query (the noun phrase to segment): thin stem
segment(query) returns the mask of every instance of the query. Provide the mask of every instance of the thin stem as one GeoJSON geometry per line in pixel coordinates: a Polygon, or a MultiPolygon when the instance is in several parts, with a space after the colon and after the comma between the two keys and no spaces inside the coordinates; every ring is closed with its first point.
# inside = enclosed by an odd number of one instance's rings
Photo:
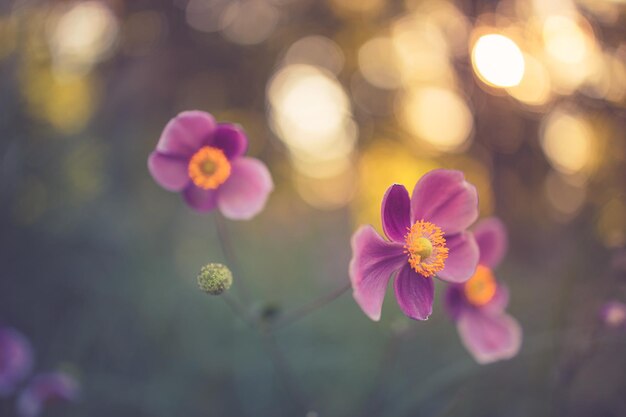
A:
{"type": "Polygon", "coordinates": [[[351,284],[348,283],[322,296],[287,313],[275,321],[272,327],[275,329],[280,329],[300,320],[304,318],[337,299],[344,294],[351,288],[351,284]]]}
{"type": "MultiPolygon", "coordinates": [[[[381,414],[402,416],[410,414],[411,410],[419,409],[423,406],[423,402],[434,397],[453,384],[467,378],[474,373],[479,372],[481,366],[470,360],[461,360],[444,368],[430,376],[420,384],[416,383],[404,385],[409,388],[405,391],[415,394],[409,395],[400,395],[399,398],[404,400],[396,401],[381,414]]],[[[518,358],[532,356],[555,348],[553,341],[551,337],[553,332],[546,332],[527,338],[526,348],[519,353],[518,358]]],[[[595,344],[602,345],[616,342],[610,339],[598,339],[595,344]]]]}
{"type": "Polygon", "coordinates": [[[225,293],[220,296],[226,303],[230,307],[234,314],[238,316],[245,324],[252,328],[257,328],[257,322],[254,318],[250,316],[247,310],[235,299],[227,293],[225,293]]]}
{"type": "Polygon", "coordinates": [[[238,261],[229,235],[227,229],[218,216],[216,216],[215,220],[218,237],[224,257],[235,277],[235,281],[238,285],[239,295],[242,299],[243,305],[228,294],[223,294],[224,300],[228,304],[235,314],[239,316],[246,324],[260,333],[265,349],[269,355],[273,366],[289,397],[293,402],[294,407],[301,409],[303,413],[306,412],[306,403],[303,396],[298,388],[293,377],[293,373],[287,361],[277,343],[271,326],[266,325],[256,317],[252,315],[249,310],[243,306],[251,304],[251,297],[245,282],[244,274],[240,271],[238,261]]]}
{"type": "Polygon", "coordinates": [[[407,332],[403,331],[392,335],[389,339],[380,358],[376,376],[372,381],[375,381],[358,412],[357,417],[373,415],[379,415],[378,410],[380,408],[382,400],[381,395],[381,389],[386,386],[386,382],[393,370],[400,342],[405,339],[407,332]]]}
{"type": "Polygon", "coordinates": [[[270,355],[276,372],[278,376],[281,380],[288,395],[292,400],[294,405],[297,409],[294,414],[303,414],[307,412],[306,406],[307,402],[304,397],[301,390],[293,377],[293,373],[289,364],[279,347],[272,329],[266,326],[261,326],[260,331],[266,349],[270,355]]]}
{"type": "Polygon", "coordinates": [[[222,250],[222,252],[228,267],[232,270],[235,278],[235,284],[238,290],[238,292],[242,300],[245,305],[250,305],[251,297],[244,277],[239,268],[239,263],[233,247],[232,241],[228,232],[226,226],[218,214],[215,214],[214,218],[219,242],[222,250]]]}

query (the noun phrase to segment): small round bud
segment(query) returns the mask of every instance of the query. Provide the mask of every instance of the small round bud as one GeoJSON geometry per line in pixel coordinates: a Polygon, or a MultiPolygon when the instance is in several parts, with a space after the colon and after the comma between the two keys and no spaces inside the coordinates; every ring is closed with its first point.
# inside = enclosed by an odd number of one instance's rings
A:
{"type": "Polygon", "coordinates": [[[229,289],[231,287],[233,279],[230,269],[225,265],[218,263],[210,263],[202,267],[202,268],[197,277],[198,284],[200,289],[205,292],[212,295],[218,295],[229,289]]]}

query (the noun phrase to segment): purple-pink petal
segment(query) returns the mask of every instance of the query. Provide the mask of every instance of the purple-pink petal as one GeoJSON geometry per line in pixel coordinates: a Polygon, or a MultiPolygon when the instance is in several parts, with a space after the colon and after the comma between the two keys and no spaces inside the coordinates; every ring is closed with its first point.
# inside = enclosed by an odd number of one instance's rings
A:
{"type": "Polygon", "coordinates": [[[404,237],[407,233],[408,229],[411,225],[410,220],[410,198],[408,192],[405,187],[399,184],[395,184],[388,188],[383,198],[381,210],[382,225],[385,233],[389,239],[398,242],[404,242],[404,237]]]}
{"type": "Polygon", "coordinates": [[[226,157],[230,160],[244,155],[248,147],[248,140],[243,130],[238,125],[229,123],[220,123],[215,130],[213,136],[210,146],[213,146],[222,149],[226,157]]]}
{"type": "Polygon", "coordinates": [[[507,287],[498,281],[496,291],[492,299],[487,303],[481,307],[481,309],[491,314],[498,314],[504,312],[509,302],[509,292],[507,287]]]}
{"type": "Polygon", "coordinates": [[[493,269],[497,267],[506,253],[508,246],[508,238],[505,225],[498,218],[489,218],[481,221],[473,228],[473,233],[479,247],[480,253],[479,263],[493,269]]]}
{"type": "Polygon", "coordinates": [[[375,321],[379,321],[387,285],[391,275],[408,263],[401,244],[393,242],[387,242],[370,226],[363,226],[354,233],[351,243],[353,254],[350,264],[349,273],[353,291],[353,295],[357,303],[368,317],[375,321]]]}
{"type": "Polygon", "coordinates": [[[59,372],[42,374],[35,377],[24,391],[19,396],[17,402],[17,410],[20,417],[35,417],[39,415],[45,407],[56,403],[76,400],[79,394],[79,387],[76,381],[69,375],[59,372]]]}
{"type": "Polygon", "coordinates": [[[469,310],[461,315],[457,323],[457,328],[463,344],[478,363],[485,364],[504,359],[508,359],[516,355],[519,351],[522,339],[522,331],[517,321],[510,316],[505,314],[492,315],[486,314],[478,310],[469,310]]]}
{"type": "Polygon", "coordinates": [[[185,111],[170,120],[164,129],[157,145],[156,151],[166,154],[189,157],[200,148],[210,142],[216,126],[213,116],[208,113],[200,111],[185,111]]]}
{"type": "Polygon", "coordinates": [[[478,264],[479,254],[478,246],[471,232],[465,232],[450,237],[446,236],[446,245],[449,249],[448,258],[446,259],[444,269],[437,274],[440,279],[453,283],[461,283],[467,281],[474,273],[478,264]]]}
{"type": "Polygon", "coordinates": [[[600,311],[600,316],[602,320],[608,327],[619,328],[626,328],[626,304],[618,301],[609,301],[603,305],[600,311]]]}
{"type": "Polygon", "coordinates": [[[395,279],[394,286],[396,298],[401,309],[407,317],[417,320],[427,320],[432,312],[434,297],[434,286],[433,279],[429,277],[423,277],[415,272],[407,262],[400,271],[395,279]]]}
{"type": "Polygon", "coordinates": [[[246,220],[251,218],[260,212],[265,205],[269,195],[273,188],[273,183],[270,172],[262,162],[253,158],[237,158],[231,162],[231,175],[227,181],[218,189],[217,203],[220,210],[225,217],[237,220],[246,220]]]}
{"type": "Polygon", "coordinates": [[[430,222],[438,226],[448,235],[456,234],[463,231],[478,218],[478,198],[476,188],[465,180],[462,172],[453,170],[437,169],[425,174],[416,184],[411,198],[412,222],[423,220],[430,222]]]}
{"type": "Polygon", "coordinates": [[[207,212],[213,210],[217,205],[217,194],[216,190],[210,189],[206,190],[198,187],[191,183],[189,183],[182,193],[185,201],[190,207],[200,212],[207,212]]]}
{"type": "Polygon", "coordinates": [[[462,284],[451,284],[447,286],[444,299],[444,306],[445,310],[448,314],[452,320],[457,320],[465,309],[471,308],[468,303],[464,293],[463,286],[462,284]]]}
{"type": "Polygon", "coordinates": [[[22,381],[31,371],[33,364],[33,358],[32,347],[26,338],[19,332],[11,328],[4,327],[0,327],[0,397],[10,394],[14,390],[16,385],[22,381]]]}
{"type": "Polygon", "coordinates": [[[177,192],[183,190],[190,181],[188,170],[188,161],[185,157],[166,155],[154,150],[150,155],[148,161],[148,168],[154,180],[161,186],[167,190],[177,192]]]}

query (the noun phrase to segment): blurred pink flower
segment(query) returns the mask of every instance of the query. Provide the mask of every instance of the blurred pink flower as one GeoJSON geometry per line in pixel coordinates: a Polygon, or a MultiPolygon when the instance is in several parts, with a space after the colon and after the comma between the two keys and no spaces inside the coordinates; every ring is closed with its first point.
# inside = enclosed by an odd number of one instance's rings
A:
{"type": "Polygon", "coordinates": [[[618,301],[611,301],[604,304],[600,312],[601,318],[605,324],[609,327],[620,328],[626,328],[626,304],[618,301]]]}
{"type": "Polygon", "coordinates": [[[248,142],[243,130],[237,125],[226,123],[217,124],[210,113],[198,111],[186,111],[178,115],[167,124],[154,151],[149,155],[148,168],[155,181],[164,188],[170,191],[181,192],[188,205],[200,212],[208,212],[218,207],[222,214],[230,219],[243,220],[252,218],[262,210],[273,187],[272,178],[266,166],[259,160],[243,156],[247,150],[248,142]]]}
{"type": "Polygon", "coordinates": [[[394,184],[388,189],[383,199],[381,212],[383,229],[389,241],[384,239],[370,226],[361,226],[352,237],[353,256],[350,265],[350,276],[355,300],[367,316],[376,321],[380,319],[382,306],[388,282],[392,275],[396,274],[394,285],[396,298],[404,314],[413,319],[425,320],[431,315],[434,296],[433,275],[447,282],[461,283],[470,278],[475,271],[479,256],[477,244],[472,234],[464,230],[475,221],[478,215],[478,199],[475,187],[464,180],[464,174],[458,171],[438,169],[425,174],[416,184],[411,198],[403,185],[394,184]]]}
{"type": "Polygon", "coordinates": [[[39,415],[45,407],[58,403],[74,401],[78,398],[79,392],[79,387],[77,382],[70,376],[61,372],[36,375],[29,384],[20,394],[17,401],[17,410],[20,417],[35,417],[39,415]]]}
{"type": "Polygon", "coordinates": [[[454,284],[449,286],[446,293],[446,309],[456,324],[462,343],[478,363],[484,364],[513,357],[517,354],[521,346],[522,334],[521,328],[516,320],[504,312],[508,304],[508,289],[496,281],[492,271],[500,263],[508,247],[506,229],[498,219],[492,218],[481,221],[474,229],[474,233],[480,252],[479,264],[474,275],[466,282],[462,284],[454,284]]]}
{"type": "Polygon", "coordinates": [[[11,394],[14,390],[17,384],[21,382],[31,371],[33,364],[33,358],[32,347],[26,338],[20,333],[12,328],[4,327],[0,327],[0,396],[5,396],[11,394]]]}

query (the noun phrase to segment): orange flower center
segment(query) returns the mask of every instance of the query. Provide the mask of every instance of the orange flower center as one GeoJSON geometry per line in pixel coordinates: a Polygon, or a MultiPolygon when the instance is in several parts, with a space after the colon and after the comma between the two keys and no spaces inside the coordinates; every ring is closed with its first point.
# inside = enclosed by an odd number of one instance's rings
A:
{"type": "Polygon", "coordinates": [[[497,287],[497,284],[491,269],[482,265],[478,265],[474,275],[469,280],[464,283],[464,291],[466,297],[470,303],[476,306],[482,306],[492,300],[495,295],[497,287]]]}
{"type": "Polygon", "coordinates": [[[441,229],[432,223],[421,220],[413,224],[405,236],[405,253],[408,254],[410,266],[419,274],[425,277],[433,276],[444,268],[449,250],[446,246],[446,242],[441,229]]]}
{"type": "Polygon", "coordinates": [[[231,174],[231,166],[227,158],[221,149],[205,146],[198,150],[192,157],[188,166],[188,172],[189,176],[195,185],[204,189],[214,189],[225,182],[231,174]]]}

